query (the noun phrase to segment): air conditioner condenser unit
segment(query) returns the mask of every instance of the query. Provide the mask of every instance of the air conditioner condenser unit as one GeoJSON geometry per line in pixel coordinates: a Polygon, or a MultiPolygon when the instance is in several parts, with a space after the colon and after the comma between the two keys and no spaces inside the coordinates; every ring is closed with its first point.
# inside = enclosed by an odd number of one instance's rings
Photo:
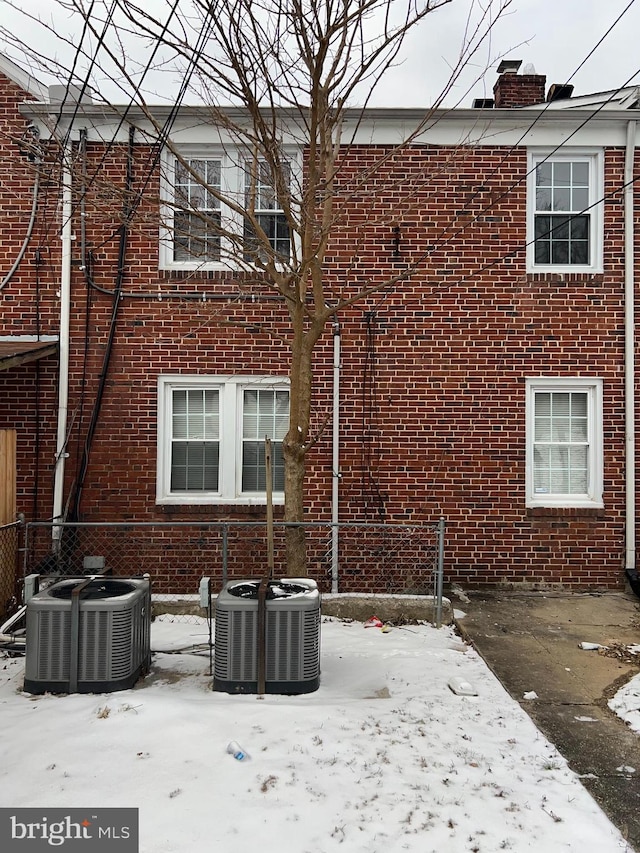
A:
{"type": "MultiPolygon", "coordinates": [[[[308,579],[284,579],[269,581],[266,604],[265,639],[265,692],[272,694],[299,694],[312,692],[318,689],[320,681],[320,595],[315,582],[308,579]]],[[[215,656],[213,690],[231,693],[257,693],[258,689],[258,580],[242,580],[227,583],[217,598],[215,614],[215,656]]]]}
{"type": "Polygon", "coordinates": [[[26,622],[26,653],[24,690],[31,693],[73,693],[110,692],[132,687],[141,675],[148,671],[150,666],[151,588],[147,578],[69,578],[55,583],[34,595],[27,603],[26,622]]]}

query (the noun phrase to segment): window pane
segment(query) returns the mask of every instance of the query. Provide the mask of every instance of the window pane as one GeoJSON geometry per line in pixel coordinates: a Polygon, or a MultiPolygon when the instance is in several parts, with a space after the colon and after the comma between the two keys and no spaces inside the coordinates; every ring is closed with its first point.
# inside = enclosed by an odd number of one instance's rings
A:
{"type": "Polygon", "coordinates": [[[585,393],[577,393],[575,392],[571,394],[571,399],[570,403],[571,407],[571,415],[574,417],[582,417],[586,418],[588,413],[588,395],[585,393]]]}
{"type": "Polygon", "coordinates": [[[289,399],[289,391],[257,390],[244,390],[243,407],[243,438],[248,439],[257,439],[264,441],[265,436],[273,439],[282,438],[286,432],[286,425],[283,433],[281,428],[288,423],[289,399]]]}
{"type": "Polygon", "coordinates": [[[570,461],[569,484],[568,491],[573,494],[587,493],[588,489],[588,456],[586,447],[572,447],[570,450],[570,461]]]}
{"type": "Polygon", "coordinates": [[[555,442],[560,441],[568,441],[570,437],[570,419],[562,417],[554,417],[552,421],[551,440],[555,442]]]}
{"type": "Polygon", "coordinates": [[[242,474],[242,492],[264,492],[266,487],[265,437],[271,438],[273,487],[274,491],[282,491],[284,487],[284,465],[281,440],[286,433],[288,426],[289,400],[289,392],[284,390],[254,389],[244,390],[242,474]]]}
{"type": "Polygon", "coordinates": [[[535,217],[535,235],[536,239],[542,238],[543,239],[549,239],[551,228],[551,217],[541,215],[535,217]]]}
{"type": "Polygon", "coordinates": [[[176,211],[174,215],[174,236],[173,253],[175,261],[220,261],[220,231],[221,225],[220,214],[215,212],[200,213],[191,213],[183,211],[176,211]]]}
{"type": "MultiPolygon", "coordinates": [[[[243,445],[242,476],[242,492],[266,492],[266,466],[264,442],[249,442],[245,441],[243,445]]],[[[272,456],[272,488],[274,492],[282,492],[284,488],[284,463],[282,451],[282,443],[273,441],[271,446],[272,456]]]]}
{"type": "Polygon", "coordinates": [[[568,241],[553,241],[551,248],[551,263],[559,265],[568,264],[569,260],[569,246],[568,241]]]}
{"type": "Polygon", "coordinates": [[[220,202],[211,191],[220,189],[221,169],[221,161],[197,158],[182,161],[175,160],[175,171],[173,227],[173,261],[186,262],[196,260],[204,262],[220,260],[220,202]]]}
{"type": "Polygon", "coordinates": [[[215,390],[188,389],[190,390],[173,390],[173,401],[172,434],[174,439],[190,438],[218,440],[219,436],[219,392],[215,390]]]}
{"type": "Polygon", "coordinates": [[[174,389],[172,395],[172,434],[170,487],[172,491],[217,491],[219,475],[219,391],[211,389],[174,389]]]}
{"type": "Polygon", "coordinates": [[[553,182],[555,186],[564,186],[566,187],[571,185],[572,163],[570,162],[561,162],[557,161],[552,163],[553,171],[553,182]]]}
{"type": "MultiPolygon", "coordinates": [[[[283,211],[283,199],[278,197],[275,178],[271,173],[269,165],[262,161],[257,164],[256,172],[252,174],[252,164],[248,163],[245,169],[245,205],[248,210],[253,209],[256,218],[270,245],[273,252],[284,259],[289,259],[291,251],[291,238],[288,223],[283,211]]],[[[245,248],[245,261],[266,260],[268,254],[249,220],[245,220],[244,228],[245,248]]],[[[290,165],[286,162],[281,164],[280,177],[285,185],[281,190],[288,194],[290,179],[290,165]]]]}
{"type": "Polygon", "coordinates": [[[565,217],[552,217],[552,239],[555,241],[568,241],[570,234],[570,229],[569,220],[565,217]]]}
{"type": "Polygon", "coordinates": [[[536,182],[537,186],[551,186],[552,180],[552,164],[549,162],[540,163],[536,168],[536,182]]]}
{"type": "Polygon", "coordinates": [[[217,442],[174,442],[172,446],[171,475],[171,491],[218,491],[219,473],[219,446],[217,442]]]}
{"type": "Polygon", "coordinates": [[[574,162],[573,164],[572,177],[573,185],[587,187],[589,186],[589,162],[574,162]]]}
{"type": "Polygon", "coordinates": [[[549,460],[550,490],[553,493],[567,493],[569,482],[569,449],[566,447],[551,447],[549,460]]]}
{"type": "Polygon", "coordinates": [[[553,211],[571,211],[571,192],[570,188],[557,188],[553,190],[553,211]]]}
{"type": "Polygon", "coordinates": [[[551,416],[551,394],[547,392],[539,392],[535,394],[535,412],[536,416],[551,416]]]}
{"type": "Polygon", "coordinates": [[[588,239],[589,233],[589,216],[577,216],[571,220],[571,239],[585,240],[588,239]]]}
{"type": "Polygon", "coordinates": [[[549,449],[543,446],[534,448],[534,494],[547,494],[549,490],[549,449]]]}
{"type": "Polygon", "coordinates": [[[536,191],[536,211],[547,211],[551,210],[551,190],[546,188],[538,188],[536,191]]]}
{"type": "Polygon", "coordinates": [[[549,264],[551,259],[550,248],[550,242],[536,242],[535,247],[535,264],[549,264]]]}
{"type": "Polygon", "coordinates": [[[551,397],[551,409],[553,416],[560,417],[564,417],[570,415],[570,394],[565,392],[556,392],[552,395],[548,395],[551,397]]]}
{"type": "Polygon", "coordinates": [[[582,188],[576,189],[574,188],[572,192],[571,209],[572,211],[577,212],[584,210],[589,206],[589,193],[587,188],[582,188]]]}
{"type": "Polygon", "coordinates": [[[575,264],[587,265],[589,262],[589,245],[588,241],[574,241],[571,245],[570,263],[575,264]]]}
{"type": "Polygon", "coordinates": [[[588,470],[589,448],[588,408],[589,402],[587,392],[535,392],[533,400],[534,410],[533,483],[534,494],[587,494],[589,490],[589,474],[588,470]]]}

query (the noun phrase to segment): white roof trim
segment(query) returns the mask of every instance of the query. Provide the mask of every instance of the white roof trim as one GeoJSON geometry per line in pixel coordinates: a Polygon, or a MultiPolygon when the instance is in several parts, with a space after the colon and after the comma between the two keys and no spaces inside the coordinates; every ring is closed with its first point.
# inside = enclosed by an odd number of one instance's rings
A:
{"type": "Polygon", "coordinates": [[[15,63],[5,55],[0,52],[0,72],[25,91],[40,101],[44,101],[48,100],[48,88],[22,68],[15,63]]]}

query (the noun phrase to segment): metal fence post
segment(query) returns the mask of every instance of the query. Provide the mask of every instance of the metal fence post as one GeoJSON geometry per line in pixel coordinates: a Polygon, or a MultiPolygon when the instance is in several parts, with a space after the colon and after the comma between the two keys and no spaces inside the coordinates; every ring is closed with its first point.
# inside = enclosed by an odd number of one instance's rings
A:
{"type": "Polygon", "coordinates": [[[444,541],[445,519],[441,517],[438,524],[438,553],[437,562],[436,585],[436,628],[441,628],[442,624],[442,611],[443,587],[444,565],[444,541]]]}
{"type": "Polygon", "coordinates": [[[222,576],[223,586],[227,584],[228,568],[228,524],[223,522],[222,529],[222,576]]]}
{"type": "Polygon", "coordinates": [[[339,592],[339,544],[338,540],[339,534],[339,527],[338,523],[331,523],[331,573],[332,583],[331,592],[335,594],[339,592]]]}

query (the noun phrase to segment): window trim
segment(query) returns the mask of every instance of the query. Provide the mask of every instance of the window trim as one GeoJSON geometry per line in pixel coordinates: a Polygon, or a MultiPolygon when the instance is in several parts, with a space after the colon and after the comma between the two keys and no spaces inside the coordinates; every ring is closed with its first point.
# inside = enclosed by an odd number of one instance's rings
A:
{"type": "Polygon", "coordinates": [[[527,508],[546,507],[589,508],[603,508],[603,380],[598,378],[574,378],[540,377],[526,379],[526,504],[527,508]],[[534,417],[535,413],[534,398],[536,392],[548,393],[571,392],[587,392],[588,442],[588,466],[589,476],[588,491],[583,495],[564,495],[535,494],[534,489],[534,450],[535,432],[534,417]]]}
{"type": "MultiPolygon", "coordinates": [[[[242,425],[243,391],[250,388],[290,391],[290,383],[286,377],[263,375],[205,375],[159,375],[157,387],[158,412],[157,433],[156,505],[214,505],[219,504],[266,505],[266,492],[242,493],[242,425]],[[218,492],[191,491],[171,492],[171,427],[172,393],[174,389],[214,389],[220,391],[220,479],[218,492]]],[[[273,492],[273,504],[278,505],[284,504],[284,492],[273,492]]]]}
{"type": "Polygon", "coordinates": [[[536,148],[528,148],[527,155],[527,249],[526,255],[527,272],[536,273],[565,273],[590,274],[603,272],[604,220],[603,208],[604,176],[604,154],[602,149],[586,148],[563,148],[559,150],[536,148]],[[535,228],[536,168],[538,163],[549,162],[588,161],[590,170],[589,189],[590,242],[591,260],[587,265],[569,264],[540,264],[535,262],[535,228]]]}
{"type": "MultiPolygon", "coordinates": [[[[220,160],[221,166],[221,193],[237,200],[240,205],[244,205],[245,191],[245,157],[242,146],[211,144],[182,144],[164,148],[161,156],[159,252],[158,256],[159,270],[208,270],[242,270],[247,268],[247,262],[242,256],[241,249],[236,248],[237,262],[233,260],[234,253],[231,242],[221,237],[220,245],[221,259],[217,261],[206,261],[195,259],[191,261],[176,261],[173,257],[173,209],[172,202],[175,192],[175,150],[186,159],[220,160]]],[[[290,187],[299,188],[302,172],[301,148],[287,144],[283,149],[283,154],[290,166],[290,187]]],[[[221,202],[219,210],[223,227],[238,234],[238,248],[243,240],[244,222],[242,215],[221,202]]],[[[298,235],[293,232],[290,237],[292,257],[298,242],[298,235]]],[[[292,207],[295,213],[296,205],[292,201],[292,207]]]]}

